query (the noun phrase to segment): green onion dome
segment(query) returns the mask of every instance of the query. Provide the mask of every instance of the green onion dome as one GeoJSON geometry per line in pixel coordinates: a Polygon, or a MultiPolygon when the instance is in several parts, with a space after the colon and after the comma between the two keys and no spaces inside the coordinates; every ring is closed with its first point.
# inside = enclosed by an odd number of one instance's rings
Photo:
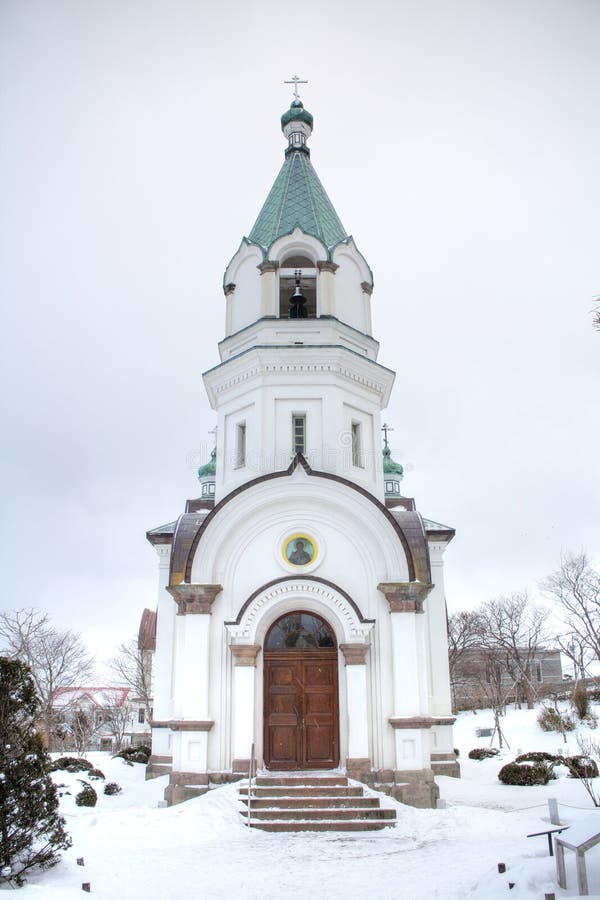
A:
{"type": "Polygon", "coordinates": [[[383,450],[383,468],[384,474],[396,474],[402,480],[404,472],[403,466],[392,459],[389,447],[385,447],[383,450]]]}
{"type": "Polygon", "coordinates": [[[313,117],[311,113],[304,109],[303,103],[299,100],[294,100],[291,104],[289,109],[281,116],[281,127],[283,131],[289,123],[296,121],[301,121],[307,124],[312,131],[313,125],[313,117]]]}
{"type": "Polygon", "coordinates": [[[213,448],[210,461],[206,464],[202,466],[198,469],[198,478],[201,479],[210,476],[215,476],[216,472],[216,448],[213,448]]]}

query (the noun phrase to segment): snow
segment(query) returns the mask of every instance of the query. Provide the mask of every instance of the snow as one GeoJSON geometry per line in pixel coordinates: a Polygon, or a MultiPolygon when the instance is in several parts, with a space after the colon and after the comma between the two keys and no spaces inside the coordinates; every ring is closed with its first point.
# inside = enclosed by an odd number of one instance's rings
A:
{"type": "MultiPolygon", "coordinates": [[[[393,900],[456,900],[514,898],[543,900],[545,893],[554,892],[557,898],[577,896],[574,854],[566,850],[567,890],[557,888],[554,859],[549,857],[546,837],[525,837],[549,827],[548,798],[557,798],[562,823],[575,824],[592,815],[599,815],[580,782],[567,777],[565,767],[557,767],[558,778],[545,786],[520,787],[504,786],[496,779],[499,768],[521,751],[542,750],[568,755],[579,752],[574,732],[565,744],[560,734],[542,732],[536,724],[537,711],[514,710],[500,721],[508,744],[496,758],[477,762],[466,758],[470,748],[490,745],[490,738],[477,738],[476,728],[494,724],[491,712],[460,713],[455,728],[455,744],[460,750],[462,778],[437,777],[446,809],[416,810],[385,798],[385,805],[397,807],[397,825],[379,832],[353,833],[268,833],[244,827],[235,784],[215,789],[207,795],[172,808],[159,808],[167,777],[144,782],[144,766],[130,766],[103,753],[89,753],[87,759],[124,788],[121,794],[108,797],[102,793],[105,782],[91,781],[100,798],[95,808],[78,808],[73,800],[87,774],[54,773],[55,781],[67,785],[72,794],[62,796],[61,807],[74,843],[57,867],[31,876],[19,896],[26,900],[64,900],[81,897],[81,883],[91,882],[91,893],[101,900],[146,900],[150,897],[166,900],[190,896],[211,900],[241,896],[248,900],[311,897],[321,900],[393,900]],[[506,864],[506,873],[498,874],[499,862],[506,864]],[[85,867],[77,866],[77,857],[84,857],[85,867]]],[[[591,896],[600,900],[600,844],[586,853],[591,896]]],[[[583,728],[585,737],[600,738],[600,729],[583,728]]]]}

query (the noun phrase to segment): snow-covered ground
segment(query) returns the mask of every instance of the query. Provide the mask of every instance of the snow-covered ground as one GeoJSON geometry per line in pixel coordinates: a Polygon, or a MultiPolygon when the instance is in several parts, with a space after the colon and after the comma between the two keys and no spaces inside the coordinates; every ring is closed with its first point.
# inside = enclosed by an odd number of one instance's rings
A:
{"type": "MultiPolygon", "coordinates": [[[[170,809],[160,807],[166,778],[145,782],[143,765],[129,766],[102,753],[89,753],[89,759],[123,787],[123,794],[111,797],[102,795],[102,782],[95,782],[100,797],[96,808],[78,808],[73,801],[83,774],[56,773],[56,780],[72,787],[60,802],[74,843],[56,868],[32,876],[18,895],[25,900],[64,900],[82,896],[82,882],[90,882],[92,894],[104,900],[179,900],[183,897],[258,900],[313,897],[317,900],[367,900],[414,900],[480,898],[525,898],[539,900],[552,891],[558,897],[577,896],[573,854],[566,851],[568,888],[565,892],[556,886],[554,859],[549,857],[546,837],[526,838],[527,834],[549,827],[547,798],[557,797],[562,822],[572,824],[589,815],[599,815],[580,783],[566,776],[564,767],[558,767],[559,778],[542,787],[509,787],[498,782],[497,771],[520,751],[543,750],[579,753],[574,732],[565,745],[560,735],[542,732],[536,724],[537,711],[514,710],[501,721],[509,746],[500,757],[479,762],[467,760],[467,752],[475,746],[489,746],[489,738],[476,738],[475,729],[493,724],[491,712],[461,713],[455,728],[455,742],[460,751],[462,779],[437,778],[446,809],[420,811],[397,804],[398,824],[381,832],[273,834],[247,829],[241,821],[235,785],[218,788],[203,797],[170,809]],[[498,874],[497,863],[506,863],[506,873],[498,874]],[[77,857],[84,857],[85,867],[77,866],[77,857]]],[[[586,854],[591,895],[600,899],[600,845],[586,854]]],[[[582,727],[583,734],[600,738],[600,731],[582,727]]]]}

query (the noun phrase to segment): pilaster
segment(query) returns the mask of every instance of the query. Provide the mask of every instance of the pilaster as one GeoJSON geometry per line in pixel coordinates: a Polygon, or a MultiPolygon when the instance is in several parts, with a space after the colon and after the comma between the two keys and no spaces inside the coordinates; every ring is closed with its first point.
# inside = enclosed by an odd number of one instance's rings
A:
{"type": "Polygon", "coordinates": [[[344,657],[345,665],[347,688],[348,722],[348,757],[346,761],[346,767],[349,774],[372,768],[369,753],[368,708],[367,659],[369,645],[362,643],[340,644],[340,649],[344,657]]]}
{"type": "Polygon", "coordinates": [[[268,260],[258,266],[261,276],[260,282],[261,300],[261,306],[260,308],[261,316],[278,316],[279,312],[279,280],[278,276],[279,262],[268,260]]]}
{"type": "Polygon", "coordinates": [[[335,283],[334,279],[335,273],[339,266],[331,261],[317,261],[317,268],[319,273],[318,280],[318,314],[323,316],[326,315],[335,315],[335,283]]]}
{"type": "Polygon", "coordinates": [[[233,749],[232,772],[248,773],[250,764],[250,754],[254,739],[255,699],[255,680],[257,656],[261,649],[259,645],[250,645],[232,644],[230,647],[234,661],[233,684],[233,749]]]}
{"type": "MultiPolygon", "coordinates": [[[[172,713],[173,683],[173,671],[172,654],[175,618],[175,610],[171,599],[166,590],[168,584],[171,547],[171,543],[159,543],[154,545],[158,559],[158,589],[157,619],[160,624],[157,628],[156,645],[153,661],[153,713],[155,719],[164,719],[170,717],[172,713]]],[[[171,751],[170,733],[153,729],[152,738],[152,763],[156,762],[155,757],[170,761],[171,751]]]]}

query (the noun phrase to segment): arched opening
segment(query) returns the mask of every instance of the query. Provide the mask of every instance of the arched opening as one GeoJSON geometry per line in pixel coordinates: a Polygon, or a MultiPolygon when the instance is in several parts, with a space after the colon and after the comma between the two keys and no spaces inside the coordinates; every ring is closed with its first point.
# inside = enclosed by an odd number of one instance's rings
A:
{"type": "Polygon", "coordinates": [[[334,769],[339,763],[339,719],[337,642],[332,627],[323,619],[314,613],[300,610],[282,616],[269,628],[264,645],[264,756],[266,768],[275,770],[334,769]]]}
{"type": "Polygon", "coordinates": [[[316,270],[314,262],[306,256],[297,254],[288,256],[281,264],[279,275],[280,292],[279,313],[279,318],[315,318],[317,314],[316,281],[316,270]],[[299,306],[291,301],[298,286],[306,302],[299,306]]]}

